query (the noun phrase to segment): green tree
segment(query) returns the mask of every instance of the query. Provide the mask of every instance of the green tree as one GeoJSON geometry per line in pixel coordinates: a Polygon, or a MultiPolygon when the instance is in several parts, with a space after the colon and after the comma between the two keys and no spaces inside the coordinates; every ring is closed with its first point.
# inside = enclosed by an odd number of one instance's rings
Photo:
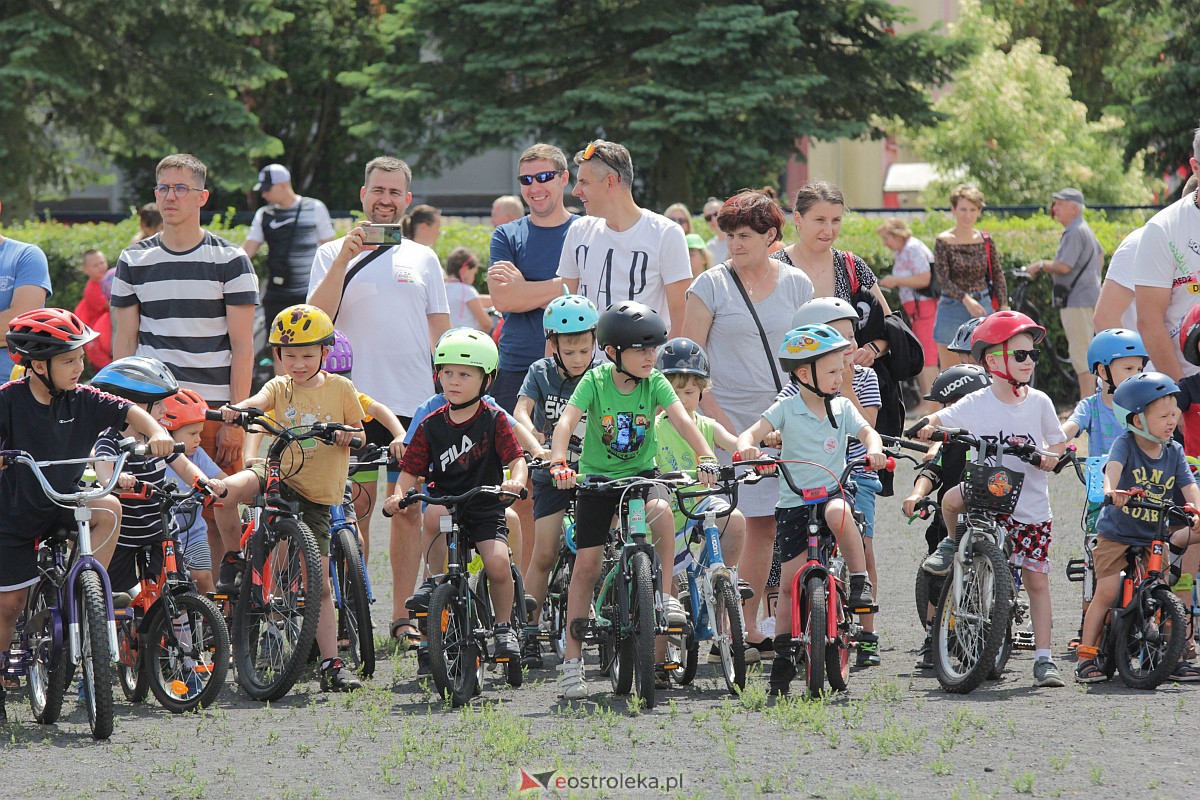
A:
{"type": "Polygon", "coordinates": [[[255,158],[281,153],[280,141],[262,131],[244,93],[284,74],[262,59],[252,37],[279,29],[291,16],[274,8],[271,0],[217,0],[159,3],[140,0],[0,0],[0,121],[0,184],[7,216],[30,213],[37,190],[67,190],[77,181],[94,177],[77,158],[111,159],[126,167],[144,166],[171,151],[192,151],[211,166],[213,184],[229,188],[244,184],[253,174],[255,158]]]}
{"type": "Polygon", "coordinates": [[[1122,157],[1121,120],[1108,115],[1089,122],[1085,105],[1071,98],[1068,70],[1043,53],[1037,41],[1025,38],[1001,50],[1009,35],[1008,25],[979,14],[977,0],[964,1],[958,33],[979,40],[984,47],[954,77],[952,88],[933,105],[945,118],[944,122],[918,131],[898,122],[893,129],[922,157],[934,164],[945,175],[955,175],[928,187],[926,202],[943,205],[949,188],[963,177],[978,184],[992,204],[1044,204],[1053,192],[1067,185],[1080,188],[1091,203],[1142,203],[1151,199],[1139,158],[1127,168],[1122,157]]]}
{"type": "Polygon", "coordinates": [[[387,141],[414,158],[419,170],[435,171],[493,147],[518,146],[534,138],[555,142],[572,152],[599,135],[629,145],[640,171],[638,194],[645,202],[685,202],[775,180],[800,136],[828,139],[882,133],[868,122],[873,114],[902,116],[914,126],[935,120],[924,86],[941,82],[965,51],[961,44],[928,30],[899,36],[894,31],[906,12],[883,0],[760,0],[756,2],[705,0],[601,0],[591,3],[564,3],[557,0],[405,0],[380,20],[395,36],[391,56],[340,76],[359,95],[346,111],[353,135],[387,141]]]}

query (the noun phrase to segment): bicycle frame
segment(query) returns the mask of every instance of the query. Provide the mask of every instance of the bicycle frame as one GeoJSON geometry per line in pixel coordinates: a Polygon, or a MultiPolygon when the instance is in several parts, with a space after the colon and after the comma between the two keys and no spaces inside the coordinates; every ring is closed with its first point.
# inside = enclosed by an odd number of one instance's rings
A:
{"type": "MultiPolygon", "coordinates": [[[[634,553],[643,552],[650,558],[652,584],[655,588],[655,618],[658,623],[663,619],[660,594],[657,589],[661,584],[661,563],[654,547],[647,539],[648,531],[645,516],[646,497],[650,487],[650,479],[640,479],[646,482],[628,484],[624,487],[618,509],[619,531],[618,545],[620,549],[615,561],[604,575],[601,589],[594,602],[596,626],[609,626],[613,623],[602,615],[602,607],[608,592],[614,588],[617,577],[621,578],[626,591],[616,593],[618,618],[622,621],[621,637],[630,634],[633,623],[629,620],[630,596],[632,581],[631,563],[634,553]]],[[[664,625],[656,623],[655,636],[669,632],[664,625]]],[[[585,483],[580,486],[585,489],[589,486],[585,483]]]]}
{"type": "MultiPolygon", "coordinates": [[[[348,480],[346,493],[342,504],[330,506],[331,526],[330,525],[331,547],[336,547],[337,533],[343,530],[351,531],[359,541],[359,532],[353,510],[353,501],[350,494],[350,484],[348,480]],[[351,513],[346,513],[349,508],[351,513]]],[[[341,608],[343,599],[339,583],[336,579],[334,559],[330,557],[329,576],[334,594],[335,607],[341,608]]],[[[363,569],[363,574],[368,599],[371,604],[375,602],[367,569],[360,548],[359,559],[363,569]]]]}

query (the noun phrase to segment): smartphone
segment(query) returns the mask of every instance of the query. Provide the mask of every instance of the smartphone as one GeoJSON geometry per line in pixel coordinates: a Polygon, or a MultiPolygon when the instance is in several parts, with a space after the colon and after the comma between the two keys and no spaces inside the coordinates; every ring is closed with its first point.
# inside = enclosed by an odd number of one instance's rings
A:
{"type": "Polygon", "coordinates": [[[403,242],[402,226],[398,224],[374,224],[366,223],[362,226],[365,233],[364,244],[382,247],[396,246],[403,242]]]}

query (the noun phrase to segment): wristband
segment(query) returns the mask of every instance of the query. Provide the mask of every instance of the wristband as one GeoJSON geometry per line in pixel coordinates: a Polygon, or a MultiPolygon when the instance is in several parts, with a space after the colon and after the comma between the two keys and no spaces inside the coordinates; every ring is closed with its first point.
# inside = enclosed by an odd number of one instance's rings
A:
{"type": "Polygon", "coordinates": [[[873,341],[868,341],[867,346],[871,348],[875,355],[877,357],[881,355],[881,351],[877,344],[873,341]]]}
{"type": "Polygon", "coordinates": [[[718,460],[712,456],[701,456],[698,460],[698,471],[701,473],[715,476],[719,475],[720,469],[718,460]]]}

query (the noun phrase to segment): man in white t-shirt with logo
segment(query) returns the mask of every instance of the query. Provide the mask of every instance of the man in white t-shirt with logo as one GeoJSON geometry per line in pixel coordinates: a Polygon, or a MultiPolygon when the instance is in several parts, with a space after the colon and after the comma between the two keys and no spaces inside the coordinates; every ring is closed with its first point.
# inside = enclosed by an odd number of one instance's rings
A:
{"type": "MultiPolygon", "coordinates": [[[[358,226],[344,237],[320,246],[314,259],[309,286],[309,302],[327,312],[350,342],[354,355],[353,378],[356,388],[392,410],[407,429],[415,410],[434,394],[431,363],[432,348],[449,326],[449,310],[439,260],[432,249],[408,239],[388,249],[364,245],[365,228],[358,226]]],[[[421,555],[418,508],[413,506],[392,517],[390,552],[393,580],[393,635],[408,643],[418,635],[403,606],[415,587],[421,555]]],[[[368,222],[376,224],[399,223],[411,201],[411,170],[403,160],[384,156],[368,162],[359,197],[368,222]]],[[[369,442],[387,447],[394,437],[375,419],[363,425],[369,442]]],[[[363,482],[373,507],[377,486],[363,482]]],[[[387,489],[392,494],[398,473],[389,471],[387,489]]],[[[359,518],[364,538],[368,536],[367,515],[359,518]]]]}
{"type": "Polygon", "coordinates": [[[579,166],[576,186],[572,193],[582,201],[589,216],[577,220],[567,232],[557,273],[571,292],[586,296],[602,310],[624,300],[634,300],[652,307],[664,318],[672,337],[678,336],[684,315],[685,293],[692,280],[689,256],[683,229],[666,217],[637,206],[632,196],[634,169],[629,151],[620,144],[597,139],[573,158],[579,166]]]}

